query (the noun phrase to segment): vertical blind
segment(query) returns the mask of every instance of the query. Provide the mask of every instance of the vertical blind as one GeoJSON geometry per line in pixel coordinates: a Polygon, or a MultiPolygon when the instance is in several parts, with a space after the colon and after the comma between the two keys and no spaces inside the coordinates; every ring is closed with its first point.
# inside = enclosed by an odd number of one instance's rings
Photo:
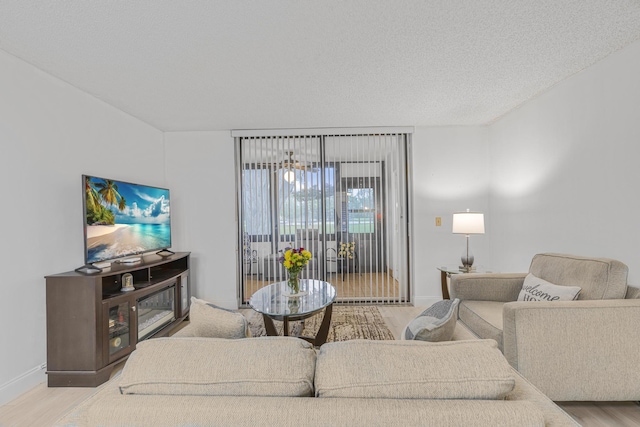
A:
{"type": "Polygon", "coordinates": [[[252,294],[260,288],[274,282],[286,280],[286,272],[278,260],[286,247],[305,247],[314,255],[301,277],[325,280],[336,286],[338,302],[367,303],[403,303],[409,301],[409,289],[407,165],[408,133],[313,135],[236,136],[238,176],[238,201],[240,293],[241,302],[246,303],[252,294]]]}

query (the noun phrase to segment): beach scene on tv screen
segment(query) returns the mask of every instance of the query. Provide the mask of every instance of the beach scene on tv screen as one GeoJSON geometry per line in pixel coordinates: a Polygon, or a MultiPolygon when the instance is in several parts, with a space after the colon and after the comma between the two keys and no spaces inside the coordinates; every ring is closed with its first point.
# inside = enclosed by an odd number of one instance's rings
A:
{"type": "Polygon", "coordinates": [[[171,246],[170,225],[170,211],[169,190],[117,181],[85,176],[85,201],[87,252],[87,264],[169,247],[171,246]]]}

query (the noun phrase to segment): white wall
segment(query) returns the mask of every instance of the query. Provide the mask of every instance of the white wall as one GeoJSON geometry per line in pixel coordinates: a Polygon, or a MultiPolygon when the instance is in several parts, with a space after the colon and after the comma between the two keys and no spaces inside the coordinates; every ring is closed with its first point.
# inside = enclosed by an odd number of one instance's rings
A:
{"type": "Polygon", "coordinates": [[[172,230],[175,237],[173,249],[191,251],[191,279],[193,295],[228,308],[237,308],[237,252],[236,197],[234,151],[234,142],[230,132],[175,132],[165,133],[165,146],[167,158],[166,173],[167,182],[172,192],[172,230]]]}
{"type": "Polygon", "coordinates": [[[44,371],[39,367],[46,362],[46,338],[45,275],[71,270],[83,264],[82,204],[81,174],[85,173],[154,185],[164,185],[164,156],[161,132],[50,76],[0,50],[0,175],[1,213],[0,254],[2,277],[0,288],[0,325],[0,405],[45,379],[44,371]]]}
{"type": "Polygon", "coordinates": [[[439,266],[460,266],[460,258],[466,247],[465,236],[452,234],[452,212],[468,210],[485,212],[486,235],[472,235],[470,245],[475,256],[474,266],[488,268],[493,268],[488,242],[492,237],[492,228],[489,222],[491,215],[488,204],[489,168],[487,132],[486,127],[460,127],[416,128],[413,138],[413,211],[414,283],[413,292],[415,305],[429,305],[438,300],[442,299],[439,266]],[[436,228],[435,219],[438,215],[442,220],[442,225],[436,228]]]}
{"type": "Polygon", "coordinates": [[[640,228],[639,224],[640,196],[640,42],[636,42],[580,73],[562,82],[547,92],[508,115],[489,127],[491,170],[491,242],[494,264],[503,271],[527,271],[532,256],[536,253],[547,251],[613,258],[626,263],[630,267],[629,283],[640,285],[640,228]]]}
{"type": "MultiPolygon", "coordinates": [[[[172,192],[172,227],[174,236],[174,249],[192,251],[192,291],[195,296],[229,308],[237,308],[236,232],[236,198],[233,138],[226,132],[165,132],[165,146],[167,159],[166,180],[172,192]]],[[[451,234],[451,218],[454,211],[469,209],[485,212],[488,220],[488,151],[486,127],[444,127],[440,128],[417,128],[413,138],[414,248],[415,281],[413,294],[416,305],[428,305],[441,299],[440,274],[435,268],[442,265],[458,265],[465,246],[464,236],[451,234]],[[435,216],[442,216],[442,227],[435,227],[435,216]]],[[[477,265],[491,267],[488,240],[492,228],[487,224],[487,235],[471,236],[477,265]]]]}

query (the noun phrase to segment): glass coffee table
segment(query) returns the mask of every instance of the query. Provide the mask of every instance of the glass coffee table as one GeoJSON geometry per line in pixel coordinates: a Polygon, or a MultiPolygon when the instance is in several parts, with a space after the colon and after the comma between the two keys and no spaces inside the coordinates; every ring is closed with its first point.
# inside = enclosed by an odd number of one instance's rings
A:
{"type": "Polygon", "coordinates": [[[300,292],[295,295],[291,295],[286,281],[279,282],[271,284],[259,290],[250,297],[249,304],[254,310],[262,314],[267,335],[272,336],[278,335],[274,325],[273,320],[283,321],[283,335],[289,336],[289,322],[304,320],[324,310],[324,317],[315,337],[299,337],[311,343],[315,346],[319,346],[325,343],[328,335],[331,319],[332,307],[336,297],[336,290],[329,282],[311,279],[300,279],[300,292]]]}

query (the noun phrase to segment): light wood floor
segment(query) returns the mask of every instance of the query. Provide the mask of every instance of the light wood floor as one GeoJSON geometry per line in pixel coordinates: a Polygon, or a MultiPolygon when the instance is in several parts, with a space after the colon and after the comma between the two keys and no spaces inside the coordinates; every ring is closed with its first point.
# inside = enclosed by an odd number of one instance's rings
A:
{"type": "MultiPolygon", "coordinates": [[[[92,394],[95,389],[87,388],[48,388],[44,383],[37,386],[5,405],[0,407],[0,427],[49,427],[59,418],[92,394]]],[[[585,427],[627,427],[640,426],[640,407],[632,402],[569,402],[558,404],[585,427]]],[[[380,311],[387,325],[397,339],[408,322],[425,309],[422,307],[395,306],[380,306],[380,311]]],[[[245,315],[252,310],[241,310],[245,315]]]]}

